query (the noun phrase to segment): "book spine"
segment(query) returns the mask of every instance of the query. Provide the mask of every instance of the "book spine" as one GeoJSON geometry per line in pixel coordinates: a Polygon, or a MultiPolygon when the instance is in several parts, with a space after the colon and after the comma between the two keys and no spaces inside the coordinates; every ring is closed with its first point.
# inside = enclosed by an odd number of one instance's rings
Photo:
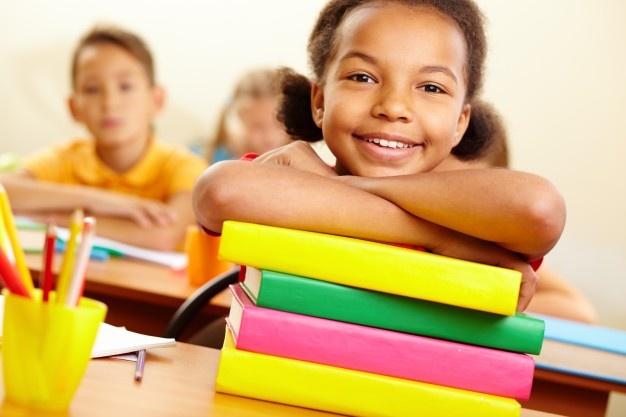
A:
{"type": "Polygon", "coordinates": [[[228,330],[219,365],[216,386],[217,391],[221,392],[355,416],[415,416],[422,415],[432,417],[519,417],[520,405],[515,400],[374,374],[249,352],[235,349],[228,330]]]}
{"type": "Polygon", "coordinates": [[[503,316],[394,295],[377,292],[271,271],[264,270],[258,297],[255,301],[258,306],[335,320],[449,340],[470,344],[523,353],[539,354],[542,346],[545,326],[542,320],[520,314],[513,316],[503,316]]]}
{"type": "Polygon", "coordinates": [[[505,315],[515,314],[521,276],[519,272],[398,247],[356,239],[325,234],[230,221],[224,223],[219,256],[226,260],[255,267],[310,277],[346,285],[422,299],[505,315]]]}
{"type": "Polygon", "coordinates": [[[243,309],[243,316],[236,334],[236,348],[260,353],[378,374],[524,400],[529,398],[533,379],[534,361],[527,355],[490,349],[330,320],[279,311],[255,306],[238,286],[232,286],[233,302],[243,309]]]}

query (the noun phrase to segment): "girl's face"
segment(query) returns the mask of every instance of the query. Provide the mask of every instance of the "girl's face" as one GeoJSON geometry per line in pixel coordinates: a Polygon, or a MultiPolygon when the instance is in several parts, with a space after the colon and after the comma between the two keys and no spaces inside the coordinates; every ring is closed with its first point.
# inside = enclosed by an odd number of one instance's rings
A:
{"type": "Polygon", "coordinates": [[[335,51],[329,60],[322,85],[314,84],[312,92],[313,118],[323,131],[324,137],[330,149],[337,158],[337,173],[375,177],[412,174],[431,170],[447,157],[451,150],[460,140],[467,126],[470,110],[464,103],[466,87],[465,75],[466,49],[463,34],[453,21],[433,9],[424,7],[409,7],[396,3],[361,7],[351,12],[337,30],[335,51]]]}
{"type": "Polygon", "coordinates": [[[237,154],[242,155],[249,152],[261,154],[286,144],[291,140],[285,129],[284,125],[277,120],[276,115],[279,104],[279,100],[277,96],[266,96],[268,97],[248,98],[239,99],[234,108],[233,121],[228,132],[227,142],[238,150],[237,154]]]}

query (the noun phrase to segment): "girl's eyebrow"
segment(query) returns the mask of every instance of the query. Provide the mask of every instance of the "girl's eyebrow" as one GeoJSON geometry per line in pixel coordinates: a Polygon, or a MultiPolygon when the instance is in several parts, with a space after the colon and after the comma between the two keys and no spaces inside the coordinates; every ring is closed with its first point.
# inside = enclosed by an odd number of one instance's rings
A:
{"type": "Polygon", "coordinates": [[[346,60],[352,58],[358,58],[365,61],[375,65],[376,63],[377,65],[377,60],[373,57],[365,53],[357,51],[349,51],[343,55],[339,60],[341,61],[346,60]]]}
{"type": "Polygon", "coordinates": [[[432,65],[428,65],[430,66],[425,66],[421,67],[419,72],[422,73],[442,73],[446,75],[452,79],[455,83],[458,83],[457,77],[454,74],[448,67],[442,66],[432,65]]]}
{"type": "MultiPolygon", "coordinates": [[[[458,83],[457,77],[455,75],[448,67],[439,65],[428,65],[420,68],[419,73],[442,73],[446,75],[450,78],[456,83],[458,83]]],[[[340,61],[346,60],[352,58],[357,58],[372,64],[375,65],[379,62],[373,57],[365,53],[358,51],[349,51],[340,58],[340,61]]]]}

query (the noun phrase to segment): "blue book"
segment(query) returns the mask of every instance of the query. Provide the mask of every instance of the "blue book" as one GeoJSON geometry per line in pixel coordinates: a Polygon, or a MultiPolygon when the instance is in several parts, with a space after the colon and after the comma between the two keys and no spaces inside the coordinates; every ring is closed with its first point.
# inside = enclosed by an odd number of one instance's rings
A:
{"type": "Polygon", "coordinates": [[[605,327],[593,325],[542,315],[532,314],[534,316],[543,319],[545,323],[545,339],[554,340],[559,342],[568,343],[619,354],[626,355],[626,331],[605,327]]]}

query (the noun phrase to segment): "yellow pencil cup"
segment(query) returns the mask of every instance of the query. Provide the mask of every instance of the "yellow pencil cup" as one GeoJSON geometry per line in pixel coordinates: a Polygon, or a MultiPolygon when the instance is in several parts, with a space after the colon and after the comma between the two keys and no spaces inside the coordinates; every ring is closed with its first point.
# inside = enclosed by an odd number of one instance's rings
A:
{"type": "Polygon", "coordinates": [[[98,329],[104,319],[107,309],[106,304],[86,298],[81,298],[78,308],[55,303],[55,294],[51,293],[50,302],[42,303],[40,290],[35,290],[34,298],[30,299],[5,292],[2,346],[3,369],[5,400],[29,407],[60,411],[68,408],[87,367],[98,329]]]}

